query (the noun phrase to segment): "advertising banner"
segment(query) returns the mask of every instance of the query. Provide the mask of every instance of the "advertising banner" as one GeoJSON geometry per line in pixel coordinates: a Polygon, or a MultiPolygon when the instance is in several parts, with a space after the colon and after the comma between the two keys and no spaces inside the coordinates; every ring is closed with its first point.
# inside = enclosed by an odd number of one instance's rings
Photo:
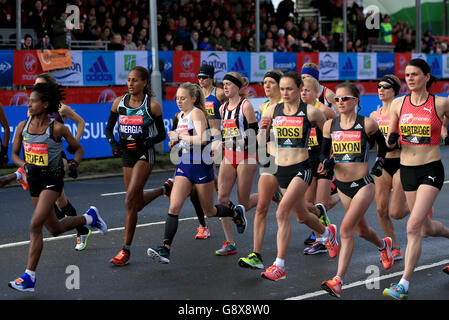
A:
{"type": "Polygon", "coordinates": [[[70,50],[66,49],[58,49],[56,50],[37,50],[37,55],[39,59],[42,69],[46,72],[52,70],[69,68],[72,64],[71,54],[70,50]]]}
{"type": "Polygon", "coordinates": [[[273,69],[279,70],[285,73],[289,71],[297,71],[297,57],[296,53],[295,53],[274,52],[273,55],[273,69]]]}
{"type": "Polygon", "coordinates": [[[0,87],[8,87],[12,86],[13,82],[13,67],[14,51],[12,50],[0,50],[0,87]]]}
{"type": "Polygon", "coordinates": [[[319,79],[320,81],[333,80],[339,80],[339,54],[336,52],[319,52],[319,64],[320,72],[319,79]]]}
{"type": "Polygon", "coordinates": [[[250,82],[262,82],[265,74],[267,71],[273,69],[273,52],[257,53],[252,52],[251,55],[251,76],[249,79],[250,82]]]}
{"type": "Polygon", "coordinates": [[[83,75],[83,51],[71,51],[71,66],[68,68],[50,71],[55,77],[58,83],[63,86],[84,86],[83,75]]]}
{"type": "Polygon", "coordinates": [[[251,53],[249,52],[228,52],[228,72],[237,72],[241,74],[241,75],[250,79],[251,71],[251,53]]]}
{"type": "Polygon", "coordinates": [[[224,76],[227,72],[227,52],[215,51],[202,51],[201,54],[201,61],[200,65],[206,64],[211,65],[214,67],[215,73],[214,78],[215,80],[220,82],[222,81],[224,76]]]}
{"type": "Polygon", "coordinates": [[[151,58],[151,51],[115,51],[115,85],[124,85],[127,83],[128,75],[132,68],[136,66],[140,66],[144,67],[149,70],[149,66],[148,63],[149,59],[148,54],[151,58]]]}
{"type": "Polygon", "coordinates": [[[353,80],[357,79],[357,53],[340,53],[338,57],[339,57],[339,80],[353,80]]]}
{"type": "Polygon", "coordinates": [[[436,77],[439,78],[441,78],[443,74],[442,57],[442,55],[440,54],[427,54],[426,56],[427,62],[429,65],[431,69],[431,74],[436,77]]]}
{"type": "Polygon", "coordinates": [[[395,72],[395,54],[393,53],[377,53],[377,78],[380,79],[384,76],[388,74],[394,74],[395,72]]]}
{"type": "MultiPolygon", "coordinates": [[[[159,51],[158,56],[159,54],[159,59],[164,62],[163,77],[164,77],[166,82],[173,82],[173,51],[159,51]]],[[[151,63],[150,59],[148,64],[150,67],[151,63]]]]}
{"type": "Polygon", "coordinates": [[[13,85],[33,85],[36,78],[39,74],[43,73],[43,70],[41,66],[35,50],[24,50],[22,51],[18,50],[14,50],[14,64],[13,85]]]}
{"type": "Polygon", "coordinates": [[[372,80],[376,79],[377,75],[377,57],[376,53],[357,53],[357,75],[355,79],[360,80],[372,80]]]}
{"type": "Polygon", "coordinates": [[[111,51],[83,51],[83,78],[85,86],[94,85],[111,85],[115,84],[115,52],[111,51]]]}
{"type": "Polygon", "coordinates": [[[445,78],[449,78],[449,54],[443,54],[442,57],[442,77],[445,78]]]}
{"type": "Polygon", "coordinates": [[[395,54],[395,70],[394,74],[401,79],[404,79],[405,77],[405,67],[407,63],[411,58],[411,54],[409,53],[397,53],[399,54],[395,54]]]}
{"type": "Polygon", "coordinates": [[[300,73],[301,73],[301,71],[303,64],[308,63],[313,63],[319,66],[319,54],[317,53],[297,53],[297,72],[300,73]]]}
{"type": "Polygon", "coordinates": [[[197,82],[196,76],[200,66],[201,60],[201,52],[173,51],[173,81],[178,83],[189,82],[197,82]]]}

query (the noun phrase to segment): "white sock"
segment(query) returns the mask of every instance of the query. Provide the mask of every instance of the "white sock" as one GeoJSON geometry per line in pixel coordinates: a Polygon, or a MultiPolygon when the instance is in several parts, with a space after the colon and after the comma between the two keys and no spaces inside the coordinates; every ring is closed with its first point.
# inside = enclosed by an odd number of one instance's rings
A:
{"type": "Polygon", "coordinates": [[[326,241],[329,237],[329,230],[326,226],[325,231],[321,236],[321,239],[322,241],[326,241]]]}
{"type": "Polygon", "coordinates": [[[87,214],[83,214],[84,218],[85,216],[86,221],[86,225],[91,225],[93,221],[93,217],[92,216],[87,214]]]}
{"type": "Polygon", "coordinates": [[[285,268],[285,260],[277,257],[273,264],[279,267],[280,268],[285,268]]]}
{"type": "Polygon", "coordinates": [[[408,292],[409,286],[409,281],[408,281],[403,278],[402,277],[399,283],[400,284],[404,287],[405,291],[408,292]]]}
{"type": "Polygon", "coordinates": [[[27,270],[26,268],[25,273],[28,274],[33,282],[35,281],[35,271],[32,271],[28,269],[27,270]]]}
{"type": "Polygon", "coordinates": [[[16,175],[16,179],[17,181],[21,179],[22,178],[22,174],[20,172],[16,171],[15,173],[16,175]]]}

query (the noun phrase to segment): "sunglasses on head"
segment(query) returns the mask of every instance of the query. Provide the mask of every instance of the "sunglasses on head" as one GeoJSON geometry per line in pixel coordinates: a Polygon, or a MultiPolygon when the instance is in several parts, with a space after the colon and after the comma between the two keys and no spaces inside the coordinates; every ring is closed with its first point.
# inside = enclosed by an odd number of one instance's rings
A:
{"type": "Polygon", "coordinates": [[[356,97],[352,96],[345,96],[341,97],[335,97],[335,101],[338,102],[343,101],[341,102],[346,102],[350,100],[351,99],[356,99],[356,97]]]}
{"type": "Polygon", "coordinates": [[[204,79],[202,80],[206,79],[209,79],[209,77],[204,75],[197,76],[198,79],[204,79]]]}
{"type": "Polygon", "coordinates": [[[382,88],[388,90],[386,89],[391,89],[394,88],[390,85],[386,84],[378,84],[377,87],[378,89],[382,88]]]}

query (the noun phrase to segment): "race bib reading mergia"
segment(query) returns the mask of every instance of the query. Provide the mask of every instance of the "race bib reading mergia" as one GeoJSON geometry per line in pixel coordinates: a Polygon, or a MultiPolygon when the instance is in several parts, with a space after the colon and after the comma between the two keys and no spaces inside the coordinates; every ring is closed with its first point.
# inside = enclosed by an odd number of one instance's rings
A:
{"type": "Polygon", "coordinates": [[[143,122],[143,117],[141,116],[119,115],[119,132],[123,134],[131,135],[135,135],[142,134],[143,132],[142,128],[143,122]]]}
{"type": "Polygon", "coordinates": [[[47,144],[43,144],[31,143],[23,142],[24,151],[25,159],[26,163],[27,163],[39,166],[48,166],[48,146],[47,144]]]}

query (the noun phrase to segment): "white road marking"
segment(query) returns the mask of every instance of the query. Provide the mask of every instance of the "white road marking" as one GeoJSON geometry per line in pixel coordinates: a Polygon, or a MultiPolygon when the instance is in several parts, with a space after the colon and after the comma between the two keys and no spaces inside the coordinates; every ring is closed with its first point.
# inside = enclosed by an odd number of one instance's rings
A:
{"type": "MultiPolygon", "coordinates": [[[[31,242],[28,240],[29,241],[25,241],[9,243],[0,245],[0,249],[16,247],[27,245],[31,242]]],[[[68,235],[64,235],[55,237],[44,238],[43,241],[47,242],[65,239],[72,238],[76,237],[76,234],[72,234],[68,235]]],[[[140,224],[135,227],[139,228],[142,227],[146,227],[156,225],[160,225],[165,224],[165,221],[161,221],[157,222],[143,224],[140,224]]],[[[116,227],[118,228],[114,228],[108,229],[108,232],[121,231],[125,229],[124,227],[116,227]]],[[[189,218],[184,218],[178,220],[180,221],[194,220],[198,217],[187,217],[189,218]]],[[[93,231],[92,234],[95,234],[100,233],[99,231],[93,231]]]]}
{"type": "MultiPolygon", "coordinates": [[[[304,294],[299,296],[287,298],[286,300],[303,300],[319,296],[328,294],[325,290],[321,290],[313,292],[304,294]]],[[[429,269],[443,265],[449,264],[449,260],[446,259],[441,261],[426,265],[420,266],[415,268],[414,272],[420,271],[424,270],[429,269]]],[[[369,278],[367,282],[372,283],[375,281],[380,281],[391,278],[402,276],[403,271],[399,271],[401,272],[397,272],[389,274],[374,278],[369,278]]],[[[366,286],[367,279],[366,280],[358,281],[353,283],[347,284],[342,286],[342,293],[346,289],[362,286],[366,286]]]]}

